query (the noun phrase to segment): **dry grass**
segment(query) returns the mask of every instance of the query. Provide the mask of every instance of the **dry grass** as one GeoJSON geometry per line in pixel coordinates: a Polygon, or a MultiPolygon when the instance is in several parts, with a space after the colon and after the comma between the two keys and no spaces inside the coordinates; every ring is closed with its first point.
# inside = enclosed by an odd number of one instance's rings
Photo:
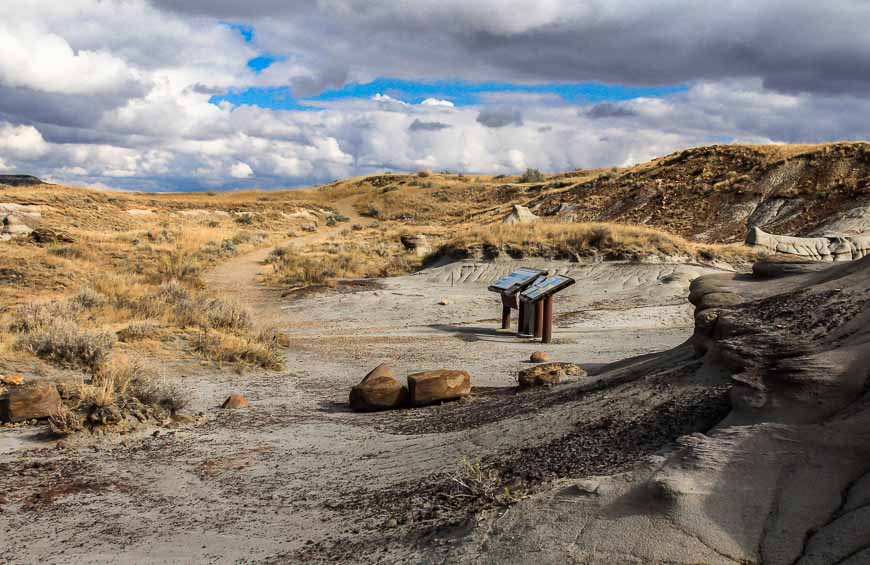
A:
{"type": "Polygon", "coordinates": [[[316,250],[309,249],[300,251],[289,247],[275,249],[267,260],[273,267],[273,271],[268,278],[274,282],[286,285],[316,285],[343,278],[364,278],[393,276],[408,273],[413,267],[411,260],[398,242],[394,241],[328,244],[316,250]]]}
{"type": "Polygon", "coordinates": [[[283,365],[278,333],[272,330],[264,330],[255,335],[241,335],[210,329],[202,329],[194,341],[194,350],[221,365],[225,363],[231,364],[240,370],[252,367],[257,367],[265,369],[280,369],[283,365]]]}
{"type": "Polygon", "coordinates": [[[757,252],[741,244],[728,245],[698,244],[675,235],[648,227],[609,223],[568,223],[540,221],[532,224],[525,224],[474,226],[460,230],[434,253],[438,256],[476,247],[487,247],[527,256],[542,256],[558,258],[572,258],[600,253],[613,256],[622,254],[637,255],[681,256],[711,260],[716,259],[747,260],[757,256],[757,252]]]}

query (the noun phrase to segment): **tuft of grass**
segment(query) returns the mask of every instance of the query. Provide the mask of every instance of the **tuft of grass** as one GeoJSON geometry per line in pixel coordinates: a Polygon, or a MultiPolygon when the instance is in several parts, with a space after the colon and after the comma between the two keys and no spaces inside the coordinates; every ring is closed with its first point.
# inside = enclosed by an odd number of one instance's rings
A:
{"type": "Polygon", "coordinates": [[[84,426],[84,418],[78,413],[70,409],[65,405],[61,405],[60,409],[56,412],[50,415],[48,421],[49,427],[52,433],[59,435],[69,435],[81,431],[84,426]]]}
{"type": "Polygon", "coordinates": [[[265,369],[280,369],[283,365],[283,361],[280,351],[280,337],[275,331],[265,330],[254,336],[246,335],[238,335],[204,328],[196,337],[193,344],[194,350],[219,364],[228,363],[233,364],[240,369],[255,366],[265,369]]]}

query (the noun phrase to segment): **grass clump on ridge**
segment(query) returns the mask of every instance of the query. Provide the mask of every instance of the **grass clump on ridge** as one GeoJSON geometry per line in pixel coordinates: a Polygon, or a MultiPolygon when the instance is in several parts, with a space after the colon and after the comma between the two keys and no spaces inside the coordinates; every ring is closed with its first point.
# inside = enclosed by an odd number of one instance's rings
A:
{"type": "Polygon", "coordinates": [[[499,224],[471,227],[458,231],[433,254],[439,256],[458,250],[465,250],[478,246],[504,249],[528,256],[564,258],[604,253],[610,255],[626,254],[637,255],[687,256],[692,258],[746,260],[756,256],[757,252],[741,244],[702,244],[691,242],[679,236],[648,227],[613,223],[568,223],[540,221],[530,224],[499,224]]]}

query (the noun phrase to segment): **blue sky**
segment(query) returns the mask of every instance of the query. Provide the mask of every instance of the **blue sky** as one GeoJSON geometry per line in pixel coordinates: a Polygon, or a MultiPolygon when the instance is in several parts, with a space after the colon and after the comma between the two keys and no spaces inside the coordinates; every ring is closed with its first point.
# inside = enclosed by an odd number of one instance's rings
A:
{"type": "MultiPolygon", "coordinates": [[[[421,82],[388,78],[380,78],[367,83],[352,83],[341,88],[326,91],[316,96],[297,100],[289,87],[269,87],[232,90],[225,94],[212,97],[211,102],[215,104],[226,101],[236,105],[254,105],[271,109],[298,110],[313,109],[317,102],[335,101],[354,98],[370,98],[379,93],[386,94],[408,103],[417,104],[428,98],[446,99],[460,107],[480,104],[486,94],[507,93],[552,94],[569,103],[590,104],[606,101],[621,101],[644,97],[660,97],[686,91],[689,87],[683,84],[660,87],[638,87],[590,82],[582,83],[554,83],[527,85],[504,82],[491,82],[477,83],[447,80],[428,82],[421,82]]],[[[251,60],[248,64],[253,69],[261,70],[268,67],[268,62],[274,62],[276,58],[266,55],[251,60]]]]}
{"type": "MultiPolygon", "coordinates": [[[[258,87],[230,90],[226,94],[213,96],[210,101],[214,104],[226,101],[236,105],[249,105],[278,110],[308,110],[317,108],[317,102],[337,101],[356,98],[368,99],[377,94],[385,94],[408,103],[417,104],[428,98],[437,98],[451,101],[456,106],[471,106],[481,104],[485,95],[499,93],[544,94],[556,95],[565,102],[579,104],[592,104],[607,101],[622,101],[643,97],[660,97],[688,90],[688,84],[642,87],[594,82],[521,84],[500,81],[474,82],[455,80],[414,81],[386,77],[363,83],[351,83],[339,88],[325,91],[316,96],[298,99],[293,94],[289,86],[279,87],[258,87]]],[[[284,57],[264,52],[246,62],[247,66],[256,73],[260,73],[284,57]]],[[[234,22],[224,22],[227,26],[239,33],[246,43],[253,44],[257,33],[253,26],[234,22]]]]}

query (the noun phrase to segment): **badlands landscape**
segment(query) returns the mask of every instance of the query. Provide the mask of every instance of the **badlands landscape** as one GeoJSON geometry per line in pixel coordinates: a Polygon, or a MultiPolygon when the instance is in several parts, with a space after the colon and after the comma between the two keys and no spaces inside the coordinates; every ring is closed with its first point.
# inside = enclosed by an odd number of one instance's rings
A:
{"type": "Polygon", "coordinates": [[[870,143],[816,145],[720,145],[684,150],[637,166],[498,177],[424,171],[353,178],[303,190],[165,194],[99,191],[7,177],[0,189],[0,336],[0,523],[2,562],[645,563],[857,564],[870,562],[870,436],[868,298],[870,231],[870,143]],[[539,268],[577,280],[556,299],[552,343],[501,329],[501,301],[487,286],[520,267],[539,268]],[[472,387],[457,399],[379,411],[352,411],[350,390],[382,363],[401,385],[421,371],[465,371],[472,387]],[[521,375],[538,366],[556,377],[520,387],[521,375]]]}

